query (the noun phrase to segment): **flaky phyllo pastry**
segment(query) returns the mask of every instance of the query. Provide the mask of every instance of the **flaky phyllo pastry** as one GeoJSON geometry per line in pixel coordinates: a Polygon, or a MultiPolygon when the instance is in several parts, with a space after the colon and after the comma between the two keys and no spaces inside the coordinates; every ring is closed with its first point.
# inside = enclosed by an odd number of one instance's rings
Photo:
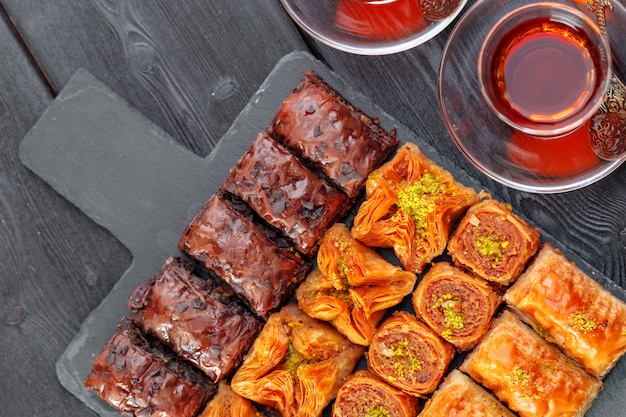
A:
{"type": "Polygon", "coordinates": [[[328,324],[311,318],[301,311],[297,304],[291,303],[270,316],[266,324],[231,381],[231,387],[238,394],[255,402],[277,410],[284,417],[320,416],[323,410],[336,395],[337,391],[347,376],[351,373],[364,352],[364,348],[352,343],[328,324]]]}
{"type": "Polygon", "coordinates": [[[489,281],[504,285],[508,285],[515,280],[522,271],[528,261],[538,250],[540,242],[540,232],[511,211],[510,205],[487,197],[469,208],[466,214],[460,221],[448,244],[448,251],[456,265],[463,267],[489,281]]]}
{"type": "Polygon", "coordinates": [[[466,351],[474,347],[487,332],[495,312],[501,301],[502,297],[488,282],[481,278],[471,275],[456,267],[446,262],[438,262],[431,267],[421,280],[412,297],[412,302],[416,315],[447,341],[451,343],[460,351],[466,351]]]}
{"type": "Polygon", "coordinates": [[[570,356],[584,366],[589,373],[600,378],[604,378],[626,351],[626,304],[610,293],[602,286],[587,275],[550,244],[546,242],[534,261],[505,295],[505,300],[514,307],[524,320],[531,325],[546,339],[556,344],[570,356]]]}
{"type": "Polygon", "coordinates": [[[444,170],[423,154],[417,146],[411,143],[407,143],[398,149],[397,154],[388,162],[370,174],[366,182],[366,199],[361,206],[355,218],[352,234],[355,238],[372,247],[391,247],[402,264],[407,270],[419,273],[427,263],[444,251],[453,222],[465,212],[466,208],[475,203],[478,198],[475,191],[457,182],[450,173],[444,170]]]}
{"type": "Polygon", "coordinates": [[[259,417],[264,416],[255,407],[250,400],[239,395],[233,391],[228,383],[223,380],[218,385],[217,393],[206,406],[202,412],[198,417],[259,417]]]}
{"type": "Polygon", "coordinates": [[[592,404],[602,388],[602,382],[588,374],[578,365],[561,352],[558,348],[544,340],[514,314],[508,310],[504,310],[480,344],[469,354],[459,368],[492,392],[513,411],[517,412],[520,417],[582,417],[592,404]]]}
{"type": "Polygon", "coordinates": [[[458,370],[454,369],[447,376],[437,390],[425,405],[419,417],[475,417],[479,416],[484,417],[514,417],[514,414],[503,405],[492,395],[475,382],[469,377],[458,370]]]}
{"type": "Polygon", "coordinates": [[[396,305],[413,290],[416,280],[416,274],[404,270],[390,263],[374,250],[354,239],[344,224],[336,223],[323,237],[317,257],[318,268],[310,274],[296,292],[296,297],[302,310],[310,316],[331,323],[354,343],[362,345],[369,345],[375,328],[387,309],[396,305]]]}
{"type": "Polygon", "coordinates": [[[380,416],[385,417],[415,417],[419,409],[418,398],[408,394],[397,388],[391,386],[367,370],[361,369],[352,374],[340,388],[332,409],[332,417],[380,416]]]}

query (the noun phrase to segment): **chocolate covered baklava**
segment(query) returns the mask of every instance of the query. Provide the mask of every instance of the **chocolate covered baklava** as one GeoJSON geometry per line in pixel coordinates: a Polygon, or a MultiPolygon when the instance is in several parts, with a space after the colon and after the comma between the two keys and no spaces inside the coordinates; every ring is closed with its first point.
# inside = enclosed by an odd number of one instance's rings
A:
{"type": "Polygon", "coordinates": [[[238,197],[250,205],[260,217],[279,230],[294,243],[297,250],[310,257],[315,256],[322,234],[346,213],[349,208],[348,196],[339,191],[305,167],[299,159],[272,140],[266,132],[261,132],[238,162],[223,185],[223,190],[238,197]]]}
{"type": "Polygon", "coordinates": [[[311,265],[295,254],[290,252],[288,247],[279,245],[281,238],[273,231],[254,221],[252,214],[244,203],[230,200],[218,192],[212,196],[190,222],[179,241],[179,248],[202,263],[230,286],[235,293],[239,294],[258,315],[266,318],[270,312],[280,307],[292,295],[295,288],[305,277],[311,265]]]}
{"type": "Polygon", "coordinates": [[[394,132],[389,132],[380,127],[377,120],[368,116],[350,103],[313,72],[305,72],[302,80],[282,103],[268,130],[272,135],[302,158],[309,161],[339,186],[352,198],[357,197],[362,190],[367,175],[381,164],[395,149],[399,142],[394,132]]]}
{"type": "Polygon", "coordinates": [[[96,392],[99,396],[125,416],[194,417],[204,407],[206,403],[216,392],[216,386],[203,374],[178,358],[167,348],[154,340],[149,339],[128,318],[124,318],[119,324],[116,331],[96,358],[92,368],[84,383],[85,388],[96,392]]]}
{"type": "Polygon", "coordinates": [[[168,260],[159,273],[138,286],[129,297],[129,308],[134,311],[133,319],[145,332],[154,336],[173,349],[178,355],[194,364],[214,381],[218,382],[234,370],[262,327],[262,321],[237,302],[236,298],[225,293],[222,289],[195,275],[188,263],[177,257],[173,257],[168,260]]]}

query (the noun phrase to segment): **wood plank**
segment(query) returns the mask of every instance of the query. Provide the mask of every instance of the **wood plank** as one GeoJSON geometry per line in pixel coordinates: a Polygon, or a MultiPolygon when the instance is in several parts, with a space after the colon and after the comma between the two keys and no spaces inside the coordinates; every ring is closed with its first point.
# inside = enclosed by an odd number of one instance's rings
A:
{"type": "Polygon", "coordinates": [[[77,0],[44,1],[40,0],[3,0],[4,6],[58,92],[79,67],[83,67],[107,85],[148,118],[198,155],[207,155],[279,59],[287,53],[305,47],[293,24],[276,1],[263,1],[263,8],[251,2],[187,0],[183,2],[123,0],[97,0],[88,2],[77,0]]]}
{"type": "Polygon", "coordinates": [[[100,228],[21,164],[18,155],[18,145],[30,127],[36,122],[52,99],[48,88],[4,19],[0,19],[0,40],[4,57],[0,62],[0,150],[0,275],[0,370],[0,402],[3,415],[57,415],[80,416],[88,415],[88,411],[81,402],[69,395],[56,379],[55,363],[87,315],[110,290],[117,279],[130,262],[129,253],[108,232],[100,228]]]}

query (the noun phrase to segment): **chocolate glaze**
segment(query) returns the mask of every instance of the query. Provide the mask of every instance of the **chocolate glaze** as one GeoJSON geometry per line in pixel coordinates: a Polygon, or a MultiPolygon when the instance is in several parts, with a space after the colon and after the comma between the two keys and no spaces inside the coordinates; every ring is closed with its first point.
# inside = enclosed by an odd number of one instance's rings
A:
{"type": "Polygon", "coordinates": [[[319,241],[325,230],[341,218],[349,208],[349,198],[305,167],[301,161],[281,146],[275,143],[266,132],[261,132],[252,143],[246,152],[231,171],[230,175],[223,185],[223,190],[237,196],[246,202],[259,216],[278,229],[293,242],[297,250],[310,257],[314,255],[319,245],[319,241]]]}
{"type": "Polygon", "coordinates": [[[273,232],[255,222],[249,208],[242,202],[231,203],[222,193],[215,193],[205,204],[187,226],[178,244],[179,248],[196,259],[226,282],[233,290],[243,298],[258,315],[266,318],[270,312],[280,307],[291,296],[297,285],[304,279],[310,268],[310,264],[279,245],[281,239],[273,232]]]}
{"type": "Polygon", "coordinates": [[[85,381],[85,388],[94,391],[103,399],[116,408],[125,416],[172,416],[191,417],[196,416],[206,403],[215,393],[217,388],[207,377],[188,364],[176,357],[174,353],[160,343],[145,336],[129,318],[124,318],[119,324],[116,332],[111,338],[95,361],[91,371],[85,381]]]}
{"type": "Polygon", "coordinates": [[[130,309],[136,311],[132,318],[145,332],[154,336],[173,349],[175,353],[192,363],[210,377],[214,382],[218,382],[237,367],[262,326],[262,321],[237,302],[235,297],[229,295],[221,288],[193,274],[191,265],[177,257],[171,257],[158,274],[141,284],[131,293],[128,304],[130,309]]]}
{"type": "Polygon", "coordinates": [[[302,158],[311,162],[340,187],[352,198],[357,197],[363,188],[367,175],[384,161],[400,143],[394,132],[387,132],[378,125],[378,121],[369,117],[351,104],[313,72],[307,72],[300,83],[295,87],[291,95],[284,100],[268,129],[271,134],[302,158]]]}

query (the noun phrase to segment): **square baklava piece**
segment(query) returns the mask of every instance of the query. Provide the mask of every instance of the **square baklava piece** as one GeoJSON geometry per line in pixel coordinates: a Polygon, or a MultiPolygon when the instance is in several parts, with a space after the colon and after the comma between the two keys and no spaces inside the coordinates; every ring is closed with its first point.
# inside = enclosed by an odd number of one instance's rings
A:
{"type": "Polygon", "coordinates": [[[260,222],[255,222],[252,211],[242,202],[230,199],[222,193],[215,193],[205,204],[189,223],[179,242],[180,249],[195,258],[229,285],[233,291],[242,297],[257,315],[266,318],[270,312],[280,307],[292,294],[298,284],[304,279],[310,268],[310,263],[290,251],[287,242],[273,230],[262,226],[260,222]]]}
{"type": "Polygon", "coordinates": [[[274,142],[266,132],[260,132],[247,151],[240,159],[223,185],[223,190],[243,200],[265,221],[279,230],[292,241],[298,251],[310,257],[315,256],[322,234],[346,213],[350,206],[348,197],[303,165],[299,159],[280,145],[274,142]]]}
{"type": "Polygon", "coordinates": [[[608,291],[574,264],[561,252],[547,242],[527,270],[505,294],[505,301],[514,308],[526,322],[533,326],[543,337],[561,347],[567,354],[585,367],[588,372],[600,378],[606,376],[626,350],[626,304],[608,291]]]}
{"type": "Polygon", "coordinates": [[[555,346],[547,342],[509,310],[504,310],[480,344],[466,357],[459,369],[490,390],[504,403],[521,417],[541,416],[546,417],[582,417],[597,397],[603,385],[600,380],[586,373],[584,369],[570,359],[555,346]]]}
{"type": "Polygon", "coordinates": [[[144,332],[155,337],[168,346],[178,355],[196,366],[217,383],[227,376],[238,366],[247,350],[262,327],[262,321],[238,302],[237,298],[221,287],[194,274],[190,264],[178,257],[173,257],[168,260],[159,273],[142,283],[129,295],[128,308],[134,311],[133,319],[144,332]]]}
{"type": "Polygon", "coordinates": [[[298,155],[311,163],[339,186],[352,198],[357,197],[362,190],[368,174],[382,163],[395,149],[399,142],[393,131],[389,132],[380,127],[378,120],[368,116],[349,102],[313,72],[306,72],[301,81],[287,98],[283,101],[268,130],[280,141],[298,155]]]}
{"type": "Polygon", "coordinates": [[[202,410],[206,403],[216,393],[216,386],[202,373],[189,364],[181,360],[168,348],[143,334],[139,328],[127,317],[119,323],[116,331],[96,358],[91,370],[84,383],[85,388],[95,393],[125,416],[194,417],[202,410]]]}

